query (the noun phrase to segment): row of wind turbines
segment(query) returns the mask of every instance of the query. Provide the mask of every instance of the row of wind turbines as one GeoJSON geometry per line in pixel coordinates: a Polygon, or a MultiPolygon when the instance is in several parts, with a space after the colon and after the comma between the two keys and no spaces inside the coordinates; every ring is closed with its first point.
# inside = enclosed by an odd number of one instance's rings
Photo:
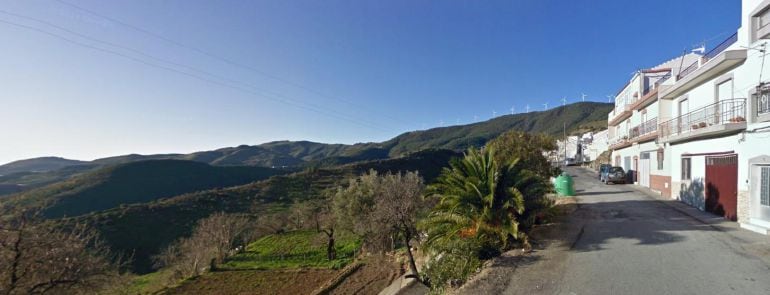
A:
{"type": "MultiPolygon", "coordinates": [[[[610,95],[606,95],[609,104],[614,101],[615,96],[610,95]]],[[[566,96],[561,99],[562,106],[566,106],[568,100],[566,96]]],[[[581,102],[585,102],[588,95],[584,93],[581,93],[581,102]]],[[[532,109],[529,104],[526,104],[525,108],[525,113],[529,113],[532,109]]],[[[516,114],[516,107],[512,106],[510,109],[510,115],[516,114]]],[[[548,102],[542,104],[544,111],[548,110],[549,104],[548,102]]],[[[498,113],[496,110],[492,110],[492,118],[496,118],[498,113]]],[[[473,122],[479,122],[479,116],[474,114],[473,122]]],[[[441,120],[438,124],[438,126],[445,126],[444,120],[441,120]]],[[[456,124],[460,125],[460,118],[456,119],[456,124]]],[[[425,123],[422,124],[422,129],[425,129],[425,123]]]]}

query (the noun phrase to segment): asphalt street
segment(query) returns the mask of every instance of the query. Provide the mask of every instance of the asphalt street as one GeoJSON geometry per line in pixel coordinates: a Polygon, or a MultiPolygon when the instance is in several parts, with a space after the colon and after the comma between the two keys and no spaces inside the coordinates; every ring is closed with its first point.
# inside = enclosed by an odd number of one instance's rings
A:
{"type": "Polygon", "coordinates": [[[770,294],[770,266],[753,252],[746,251],[741,241],[729,233],[711,226],[687,215],[626,185],[606,185],[598,181],[593,173],[581,168],[567,168],[567,172],[574,176],[577,191],[579,208],[563,223],[549,233],[554,241],[526,256],[513,258],[510,264],[495,268],[494,273],[459,293],[548,294],[770,294]]]}

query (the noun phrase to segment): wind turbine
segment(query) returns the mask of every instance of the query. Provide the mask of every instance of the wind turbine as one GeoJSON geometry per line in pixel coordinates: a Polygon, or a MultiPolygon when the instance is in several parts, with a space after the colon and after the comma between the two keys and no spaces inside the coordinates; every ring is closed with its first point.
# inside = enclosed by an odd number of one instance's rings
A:
{"type": "Polygon", "coordinates": [[[548,103],[547,102],[543,104],[544,106],[544,110],[547,110],[548,108],[548,103]]]}
{"type": "Polygon", "coordinates": [[[585,97],[586,99],[587,95],[583,93],[581,93],[581,96],[582,102],[585,102],[585,97]]]}
{"type": "Polygon", "coordinates": [[[608,103],[612,102],[612,101],[614,98],[614,96],[610,95],[605,96],[608,98],[608,103]]]}
{"type": "Polygon", "coordinates": [[[528,103],[526,106],[526,113],[529,113],[530,107],[528,103]]]}
{"type": "Polygon", "coordinates": [[[493,118],[496,117],[496,111],[493,110],[492,112],[492,116],[493,118]]]}
{"type": "Polygon", "coordinates": [[[563,97],[561,101],[562,101],[564,107],[565,105],[566,107],[566,97],[567,96],[563,97]]]}
{"type": "Polygon", "coordinates": [[[515,107],[512,106],[510,110],[511,110],[511,114],[512,116],[515,112],[515,107]]]}

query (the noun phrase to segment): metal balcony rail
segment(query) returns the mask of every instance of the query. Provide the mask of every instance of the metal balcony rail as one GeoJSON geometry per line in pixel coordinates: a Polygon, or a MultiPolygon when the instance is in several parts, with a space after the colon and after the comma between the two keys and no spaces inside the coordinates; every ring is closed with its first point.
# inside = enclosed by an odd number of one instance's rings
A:
{"type": "Polygon", "coordinates": [[[647,85],[647,86],[644,90],[642,95],[646,95],[647,94],[652,90],[657,88],[664,82],[669,79],[672,75],[671,70],[664,75],[659,78],[656,82],[647,85]]]}
{"type": "Polygon", "coordinates": [[[690,65],[682,70],[677,76],[677,80],[681,80],[682,79],[688,75],[696,70],[699,66],[698,67],[699,61],[697,60],[690,65]]]}
{"type": "Polygon", "coordinates": [[[677,76],[677,81],[685,77],[693,72],[697,69],[703,64],[707,62],[715,57],[724,51],[728,48],[733,44],[737,42],[737,31],[718,45],[712,49],[707,53],[701,57],[700,61],[697,60],[693,63],[681,71],[677,76]]]}
{"type": "Polygon", "coordinates": [[[629,136],[627,135],[619,135],[617,136],[608,140],[608,144],[611,146],[624,143],[628,141],[629,136]]]}
{"type": "Polygon", "coordinates": [[[658,125],[658,118],[653,118],[632,128],[629,134],[629,138],[633,139],[650,134],[657,131],[658,125]]]}
{"type": "Polygon", "coordinates": [[[690,133],[699,129],[714,125],[724,124],[745,122],[746,106],[746,99],[739,98],[721,101],[706,106],[675,118],[661,123],[659,127],[659,137],[663,138],[675,135],[690,133]]]}
{"type": "Polygon", "coordinates": [[[737,32],[736,32],[721,43],[715,47],[703,56],[703,61],[704,63],[709,60],[713,58],[717,55],[725,50],[731,45],[737,42],[737,32]]]}

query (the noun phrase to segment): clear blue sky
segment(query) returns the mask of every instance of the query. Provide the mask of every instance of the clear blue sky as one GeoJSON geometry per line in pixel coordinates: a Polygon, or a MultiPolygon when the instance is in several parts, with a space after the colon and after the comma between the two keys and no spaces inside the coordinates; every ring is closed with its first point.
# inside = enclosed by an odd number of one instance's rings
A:
{"type": "Polygon", "coordinates": [[[85,160],[127,153],[187,152],[286,139],[341,143],[383,141],[405,131],[490,119],[491,115],[509,113],[512,106],[520,113],[528,103],[533,110],[542,110],[544,102],[558,106],[563,95],[575,102],[583,91],[589,100],[606,101],[606,95],[615,93],[636,69],[653,66],[705,40],[708,48],[717,44],[740,26],[740,1],[665,0],[655,1],[330,1],[191,1],[187,0],[133,1],[62,0],[91,12],[54,0],[0,0],[0,163],[25,158],[53,155],[85,160]]]}

